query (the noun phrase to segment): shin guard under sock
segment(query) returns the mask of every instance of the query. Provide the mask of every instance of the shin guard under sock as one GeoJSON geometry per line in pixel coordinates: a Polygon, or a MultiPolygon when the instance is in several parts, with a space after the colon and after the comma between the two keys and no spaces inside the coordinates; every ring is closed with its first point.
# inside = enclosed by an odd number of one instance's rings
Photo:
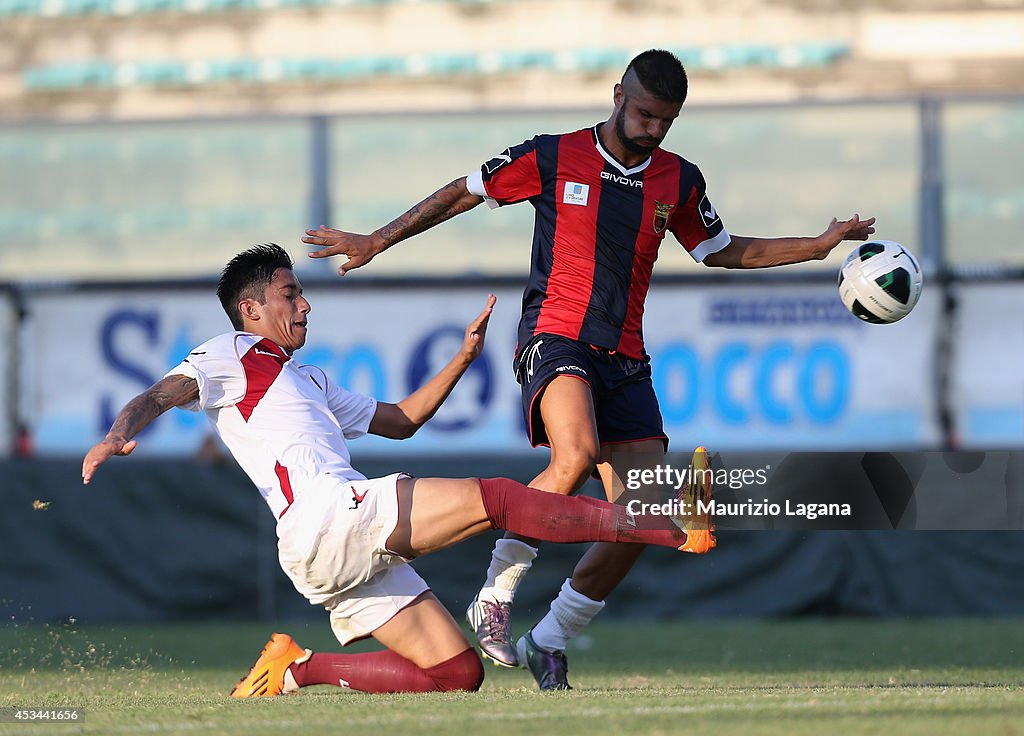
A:
{"type": "Polygon", "coordinates": [[[298,686],[326,684],[372,693],[423,692],[459,690],[476,691],[483,681],[483,669],[479,657],[474,650],[468,649],[446,661],[427,669],[422,669],[409,660],[389,650],[357,654],[313,653],[308,660],[291,666],[290,670],[298,686]]]}

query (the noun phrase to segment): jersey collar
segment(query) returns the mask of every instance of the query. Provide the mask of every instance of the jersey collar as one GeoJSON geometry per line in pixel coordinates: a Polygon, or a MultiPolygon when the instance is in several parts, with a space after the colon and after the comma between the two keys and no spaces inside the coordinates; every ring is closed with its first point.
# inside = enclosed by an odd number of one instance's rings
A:
{"type": "Polygon", "coordinates": [[[258,347],[262,349],[273,353],[283,362],[287,362],[294,358],[284,348],[268,338],[250,332],[240,331],[238,334],[249,336],[258,339],[251,347],[258,347]]]}
{"type": "Polygon", "coordinates": [[[643,171],[648,167],[652,160],[652,156],[650,156],[640,164],[632,168],[627,168],[622,164],[602,146],[598,130],[599,124],[592,129],[594,145],[599,153],[606,161],[617,169],[622,175],[627,176],[643,171]]]}

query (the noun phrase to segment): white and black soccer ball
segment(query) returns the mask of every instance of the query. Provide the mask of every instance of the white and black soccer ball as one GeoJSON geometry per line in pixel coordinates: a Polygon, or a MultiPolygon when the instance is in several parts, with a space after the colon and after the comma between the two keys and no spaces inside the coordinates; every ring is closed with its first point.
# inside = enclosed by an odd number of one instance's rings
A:
{"type": "Polygon", "coordinates": [[[840,298],[849,311],[858,318],[871,323],[880,324],[896,322],[909,314],[919,300],[922,289],[922,274],[920,266],[914,256],[899,243],[885,240],[872,240],[857,247],[846,258],[840,270],[838,284],[840,298]]]}

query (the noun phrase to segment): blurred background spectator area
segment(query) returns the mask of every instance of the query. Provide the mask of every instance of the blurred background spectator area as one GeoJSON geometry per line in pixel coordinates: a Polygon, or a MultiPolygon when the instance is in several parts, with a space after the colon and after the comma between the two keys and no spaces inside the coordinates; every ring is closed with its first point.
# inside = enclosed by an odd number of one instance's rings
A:
{"type": "MultiPolygon", "coordinates": [[[[692,94],[667,144],[703,167],[712,195],[732,231],[782,235],[817,228],[822,217],[845,214],[852,180],[858,183],[857,207],[880,217],[888,237],[914,245],[931,267],[945,259],[961,267],[1020,266],[1011,234],[1020,230],[1024,191],[1008,165],[1024,124],[1019,95],[1024,77],[1024,3],[1020,0],[822,0],[557,0],[0,0],[0,281],[152,277],[152,257],[159,257],[163,278],[209,277],[224,256],[204,245],[228,232],[239,240],[293,242],[303,227],[328,222],[365,230],[386,221],[444,182],[466,173],[489,156],[535,133],[576,129],[604,118],[623,65],[643,47],[665,47],[677,53],[690,71],[692,94]],[[56,241],[68,246],[58,266],[32,244],[56,241]]],[[[404,265],[406,275],[521,274],[530,212],[515,207],[497,218],[476,212],[426,236],[404,265]],[[488,243],[488,258],[475,257],[480,242],[488,243]]],[[[693,269],[684,255],[667,253],[661,273],[693,269]]],[[[381,263],[382,273],[403,270],[394,260],[381,263]]]]}
{"type": "MultiPolygon", "coordinates": [[[[151,121],[11,122],[0,125],[0,282],[211,279],[239,245],[273,240],[297,251],[303,227],[325,223],[364,233],[388,221],[443,184],[468,173],[494,154],[539,132],[560,132],[598,123],[608,114],[608,106],[556,111],[417,112],[323,116],[286,115],[151,121]]],[[[777,236],[820,231],[831,216],[848,217],[854,209],[879,218],[879,235],[909,245],[933,274],[939,268],[966,275],[1021,271],[1024,259],[1015,237],[1024,226],[1024,185],[1010,161],[1024,157],[1024,100],[1013,98],[926,98],[885,101],[762,103],[685,107],[665,145],[699,164],[709,181],[709,193],[731,233],[777,236]]],[[[420,236],[397,255],[387,254],[359,277],[521,277],[526,274],[533,210],[525,205],[492,212],[482,207],[420,236]]],[[[663,249],[656,274],[712,273],[696,265],[670,238],[663,249]]],[[[299,260],[303,275],[332,279],[336,262],[299,260]]],[[[846,251],[840,247],[828,260],[790,268],[833,274],[846,251]]]]}
{"type": "MultiPolygon", "coordinates": [[[[603,120],[622,68],[639,49],[664,46],[678,54],[691,74],[691,97],[667,144],[699,164],[708,176],[712,196],[732,231],[780,235],[813,230],[825,216],[847,214],[851,182],[857,182],[857,207],[881,218],[886,236],[913,245],[931,268],[944,261],[961,268],[1018,267],[1023,259],[1012,245],[1024,211],[1024,190],[1009,165],[1024,123],[1019,97],[1024,73],[1024,0],[822,0],[251,0],[0,0],[0,281],[152,277],[152,258],[159,258],[163,278],[209,277],[224,256],[205,245],[226,232],[240,241],[294,242],[303,227],[332,221],[356,230],[380,225],[444,182],[466,173],[491,155],[536,133],[570,130],[603,120]],[[32,245],[57,241],[67,246],[59,265],[32,245]]],[[[382,261],[382,275],[523,274],[527,262],[521,252],[531,212],[515,208],[495,218],[478,211],[427,235],[406,261],[382,261]],[[476,257],[480,242],[487,242],[488,258],[476,257]]],[[[694,268],[681,253],[669,252],[659,271],[683,272],[694,268]]]]}
{"type": "Polygon", "coordinates": [[[931,91],[1017,91],[1024,74],[1024,14],[1020,0],[826,0],[818,3],[801,0],[407,0],[0,0],[0,106],[3,116],[168,117],[247,112],[338,112],[451,108],[560,107],[601,104],[625,62],[639,49],[658,45],[675,51],[690,69],[700,103],[757,100],[833,99],[931,91]]]}
{"type": "MultiPolygon", "coordinates": [[[[250,243],[274,241],[291,249],[305,284],[337,290],[336,263],[305,260],[299,239],[305,227],[327,224],[366,233],[502,150],[538,133],[574,130],[607,118],[614,86],[629,58],[646,47],[675,51],[690,71],[690,96],[665,145],[698,164],[708,179],[710,196],[731,233],[776,236],[821,232],[832,216],[877,215],[880,237],[903,242],[922,259],[929,285],[911,324],[878,333],[886,344],[867,352],[853,337],[842,346],[850,360],[906,347],[900,328],[920,341],[901,361],[920,391],[899,441],[911,447],[1009,446],[1020,441],[1024,403],[1014,321],[974,317],[1018,315],[1024,252],[1015,244],[1024,226],[1024,185],[1013,161],[1024,160],[1024,2],[1017,0],[821,0],[555,0],[0,0],[0,338],[0,445],[74,454],[107,421],[127,375],[140,384],[180,352],[208,320],[187,308],[233,254],[250,243]],[[95,297],[95,330],[83,328],[83,349],[94,350],[104,379],[71,398],[39,378],[48,343],[68,309],[84,320],[87,291],[95,297]]],[[[658,320],[685,306],[715,325],[724,287],[772,283],[764,299],[733,304],[745,314],[781,300],[794,309],[824,304],[820,324],[804,331],[794,354],[830,334],[836,269],[848,249],[840,248],[827,260],[762,274],[723,274],[698,267],[669,238],[654,276],[674,284],[648,314],[678,370],[693,370],[705,383],[664,378],[665,405],[678,408],[677,434],[721,419],[721,436],[745,442],[709,405],[692,417],[684,411],[695,385],[733,386],[715,345],[691,345],[684,330],[658,330],[658,320]],[[688,295],[701,304],[669,304],[688,295]]],[[[446,284],[504,291],[504,304],[515,304],[527,270],[532,211],[526,205],[491,213],[482,207],[422,235],[344,282],[371,290],[382,277],[425,311],[452,300],[446,284]]],[[[331,346],[341,382],[358,369],[396,391],[413,375],[384,348],[373,356],[351,341],[331,346]]],[[[849,382],[816,383],[797,371],[787,390],[806,393],[868,386],[877,368],[863,365],[849,382]]],[[[863,405],[851,400],[850,416],[829,435],[860,443],[863,405]]],[[[752,356],[772,337],[791,339],[791,329],[751,331],[752,356]]],[[[751,438],[785,437],[768,419],[745,426],[751,438]]],[[[521,439],[508,403],[495,399],[507,437],[521,439]]],[[[406,334],[410,356],[440,322],[406,334]]],[[[177,450],[196,437],[171,430],[166,445],[177,450]]],[[[793,421],[793,431],[817,439],[822,428],[793,421]]]]}

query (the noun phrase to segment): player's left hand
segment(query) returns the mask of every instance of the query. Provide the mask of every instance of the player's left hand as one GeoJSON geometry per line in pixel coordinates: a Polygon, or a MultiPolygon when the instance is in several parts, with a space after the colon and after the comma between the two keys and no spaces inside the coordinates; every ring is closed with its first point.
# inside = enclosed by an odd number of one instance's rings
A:
{"type": "Polygon", "coordinates": [[[496,296],[489,293],[485,308],[470,324],[466,329],[464,342],[462,348],[462,353],[467,362],[472,362],[481,354],[484,344],[486,331],[491,313],[496,302],[496,296]]]}
{"type": "Polygon", "coordinates": [[[336,255],[346,255],[349,259],[338,268],[339,275],[343,276],[349,271],[363,266],[384,250],[385,244],[376,234],[362,235],[343,231],[323,225],[318,228],[306,230],[302,242],[321,248],[308,253],[308,257],[317,259],[330,257],[336,255]]]}
{"type": "Polygon", "coordinates": [[[129,455],[137,445],[137,440],[126,441],[122,438],[108,435],[99,443],[93,446],[83,460],[82,473],[83,484],[89,484],[95,472],[101,464],[105,462],[114,455],[129,455]]]}
{"type": "Polygon", "coordinates": [[[869,236],[875,232],[874,224],[876,219],[872,217],[861,221],[859,214],[855,214],[848,220],[840,220],[833,218],[825,231],[813,240],[814,251],[812,258],[820,260],[828,256],[833,249],[845,240],[857,240],[862,241],[867,240],[869,236]]]}
{"type": "Polygon", "coordinates": [[[830,240],[834,240],[836,245],[845,240],[852,240],[863,241],[868,239],[875,231],[874,225],[877,219],[873,217],[861,220],[859,214],[854,214],[851,219],[841,221],[834,218],[822,236],[830,240]]]}

